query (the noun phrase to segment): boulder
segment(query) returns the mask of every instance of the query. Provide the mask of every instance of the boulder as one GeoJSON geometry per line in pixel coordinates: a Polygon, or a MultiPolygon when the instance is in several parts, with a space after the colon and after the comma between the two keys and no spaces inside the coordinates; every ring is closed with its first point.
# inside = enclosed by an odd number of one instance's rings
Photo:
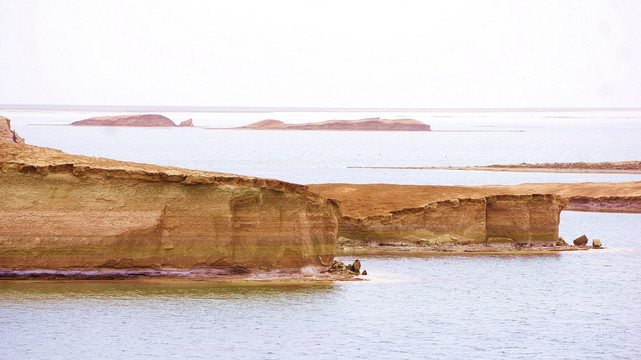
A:
{"type": "Polygon", "coordinates": [[[367,275],[367,271],[365,270],[364,269],[361,275],[367,275]]]}
{"type": "Polygon", "coordinates": [[[595,248],[601,248],[602,246],[602,241],[601,243],[600,239],[593,239],[592,246],[595,248]]]}
{"type": "Polygon", "coordinates": [[[574,245],[579,246],[584,246],[588,243],[588,239],[585,234],[573,240],[574,245]]]}
{"type": "Polygon", "coordinates": [[[358,274],[360,274],[361,264],[359,260],[357,258],[352,265],[351,264],[350,269],[354,272],[358,274]]]}
{"type": "Polygon", "coordinates": [[[184,121],[179,124],[180,127],[194,127],[192,119],[189,119],[184,121]]]}

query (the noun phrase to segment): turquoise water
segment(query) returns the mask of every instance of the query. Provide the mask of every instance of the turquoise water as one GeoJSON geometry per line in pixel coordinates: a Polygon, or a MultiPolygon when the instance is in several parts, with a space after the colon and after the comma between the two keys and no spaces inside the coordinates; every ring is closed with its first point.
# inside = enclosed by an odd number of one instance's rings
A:
{"type": "MultiPolygon", "coordinates": [[[[310,359],[365,358],[497,359],[502,358],[553,359],[641,359],[641,215],[562,212],[560,233],[567,241],[584,234],[601,240],[608,249],[525,256],[481,256],[361,257],[368,281],[317,285],[277,285],[225,286],[202,282],[0,282],[0,359],[65,359],[88,358],[113,359],[200,359],[223,358],[254,359],[306,358],[310,359]]],[[[253,132],[195,129],[121,129],[32,126],[28,123],[63,122],[52,115],[11,117],[28,143],[59,148],[74,153],[204,169],[262,175],[306,183],[332,181],[443,184],[510,183],[553,181],[641,181],[636,175],[610,175],[453,172],[350,169],[346,166],[369,165],[424,166],[437,165],[469,165],[528,161],[639,160],[639,128],[635,119],[626,119],[611,126],[608,119],[585,119],[591,127],[552,124],[545,128],[518,127],[525,132],[408,134],[404,133],[353,133],[253,132]],[[552,136],[543,146],[536,141],[552,136]]]]}

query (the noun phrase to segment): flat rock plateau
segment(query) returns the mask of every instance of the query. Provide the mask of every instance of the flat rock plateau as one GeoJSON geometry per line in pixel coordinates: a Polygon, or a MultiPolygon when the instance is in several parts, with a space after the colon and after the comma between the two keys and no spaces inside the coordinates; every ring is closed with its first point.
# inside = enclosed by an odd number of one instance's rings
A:
{"type": "Polygon", "coordinates": [[[287,124],[279,120],[265,120],[241,127],[233,129],[262,130],[323,130],[346,131],[431,131],[430,126],[414,119],[395,119],[393,120],[376,117],[357,120],[331,120],[323,122],[319,122],[296,124],[287,124]]]}
{"type": "Polygon", "coordinates": [[[113,116],[95,117],[70,123],[74,126],[110,126],[133,127],[193,127],[192,119],[186,120],[177,125],[171,120],[163,115],[153,114],[143,114],[141,115],[123,115],[113,116]]]}
{"type": "Polygon", "coordinates": [[[425,186],[382,184],[319,184],[309,185],[309,189],[339,203],[342,214],[339,224],[339,254],[350,254],[380,252],[390,250],[452,252],[504,252],[517,251],[540,252],[581,249],[580,247],[568,246],[558,238],[559,215],[562,210],[609,212],[641,212],[641,182],[622,183],[537,184],[478,186],[425,186]]]}

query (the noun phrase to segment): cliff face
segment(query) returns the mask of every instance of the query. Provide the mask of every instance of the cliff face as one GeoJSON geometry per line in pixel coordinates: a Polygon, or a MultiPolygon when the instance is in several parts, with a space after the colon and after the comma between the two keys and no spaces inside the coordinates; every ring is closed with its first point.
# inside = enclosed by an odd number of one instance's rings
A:
{"type": "Polygon", "coordinates": [[[486,238],[486,203],[485,198],[479,199],[462,199],[434,202],[421,207],[396,210],[383,214],[359,218],[344,216],[339,223],[339,236],[354,240],[364,241],[368,243],[381,244],[429,243],[431,239],[444,235],[455,235],[472,242],[483,243],[486,238]]]}
{"type": "Polygon", "coordinates": [[[482,189],[476,189],[475,195],[471,188],[449,187],[430,187],[386,185],[322,184],[312,185],[311,189],[339,201],[343,216],[339,222],[339,234],[343,246],[376,245],[406,245],[440,249],[455,246],[464,251],[466,246],[500,248],[545,247],[557,244],[560,213],[568,201],[558,195],[546,194],[484,195],[482,189]],[[466,191],[475,197],[469,198],[456,198],[457,194],[466,191]],[[434,200],[448,197],[455,197],[450,200],[434,200]]]}
{"type": "MultiPolygon", "coordinates": [[[[171,120],[164,116],[156,114],[146,114],[142,115],[130,115],[114,116],[96,117],[74,122],[70,125],[79,126],[121,126],[144,127],[174,127],[177,125],[171,120]]],[[[186,127],[191,125],[182,125],[186,127]]]]}
{"type": "Polygon", "coordinates": [[[10,120],[1,116],[0,117],[0,144],[7,144],[11,143],[24,144],[24,139],[17,135],[16,131],[11,130],[10,120]]]}
{"type": "Polygon", "coordinates": [[[332,120],[323,122],[296,124],[287,124],[278,120],[265,120],[242,127],[239,129],[270,130],[328,130],[351,131],[431,131],[430,126],[414,119],[382,119],[377,117],[357,120],[332,120]]]}
{"type": "Polygon", "coordinates": [[[527,244],[536,246],[553,245],[558,241],[558,229],[560,221],[560,213],[567,202],[558,196],[550,194],[535,194],[531,195],[498,195],[485,197],[487,201],[486,214],[486,228],[488,241],[493,238],[511,238],[515,244],[527,244]]]}
{"type": "Polygon", "coordinates": [[[280,181],[122,162],[104,159],[68,155],[60,151],[23,145],[5,144],[0,147],[0,269],[18,269],[171,268],[182,269],[203,268],[226,269],[283,269],[310,266],[326,269],[330,266],[335,253],[337,230],[337,209],[334,203],[308,191],[306,187],[280,181]]]}

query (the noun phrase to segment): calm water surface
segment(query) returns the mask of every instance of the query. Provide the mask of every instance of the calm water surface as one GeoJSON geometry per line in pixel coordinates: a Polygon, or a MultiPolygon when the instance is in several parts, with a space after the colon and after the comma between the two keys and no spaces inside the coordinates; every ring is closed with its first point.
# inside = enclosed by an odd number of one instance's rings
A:
{"type": "MultiPolygon", "coordinates": [[[[99,358],[103,359],[214,358],[265,359],[393,358],[478,359],[516,358],[539,359],[641,359],[641,215],[563,212],[560,233],[568,241],[584,233],[591,238],[600,238],[609,249],[534,256],[477,256],[372,257],[360,258],[369,274],[367,282],[298,286],[224,286],[205,283],[53,282],[0,282],[0,359],[54,359],[99,358]]],[[[87,117],[81,114],[60,118],[60,114],[20,114],[6,114],[29,143],[63,149],[68,152],[144,162],[272,177],[305,183],[338,181],[443,184],[511,183],[557,181],[618,181],[641,180],[637,175],[609,175],[455,172],[351,169],[347,166],[378,165],[419,166],[564,161],[610,161],[639,159],[639,119],[631,115],[603,118],[579,114],[564,118],[517,114],[524,125],[516,128],[524,132],[456,133],[349,133],[263,132],[193,129],[128,129],[33,126],[29,123],[62,123],[87,117]]],[[[488,124],[514,130],[506,114],[492,118],[462,118],[433,118],[425,122],[475,130],[488,124]]],[[[229,123],[250,122],[278,116],[244,113],[229,123]]],[[[327,120],[318,114],[301,114],[300,121],[327,120]]],[[[200,115],[195,125],[215,125],[200,115]]]]}

